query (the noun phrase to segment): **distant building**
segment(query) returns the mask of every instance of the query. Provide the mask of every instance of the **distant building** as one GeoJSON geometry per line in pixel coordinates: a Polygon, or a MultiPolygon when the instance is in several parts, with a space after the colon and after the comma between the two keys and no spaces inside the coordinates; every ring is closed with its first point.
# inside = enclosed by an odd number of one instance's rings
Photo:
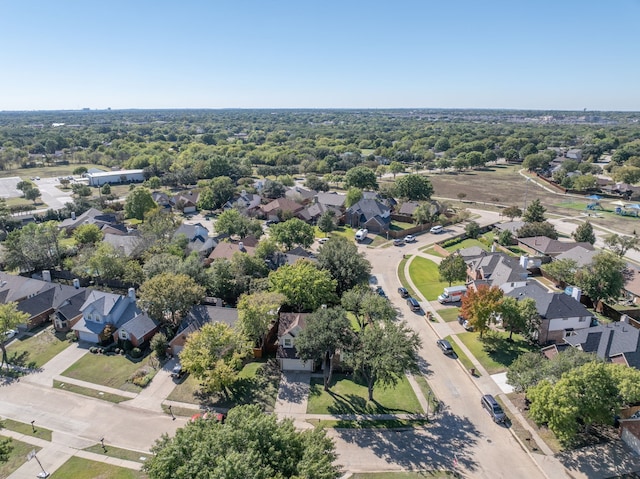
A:
{"type": "Polygon", "coordinates": [[[143,169],[137,169],[135,170],[123,170],[106,172],[88,173],[85,174],[89,181],[89,186],[100,186],[108,183],[111,184],[135,182],[140,182],[144,181],[143,169]]]}

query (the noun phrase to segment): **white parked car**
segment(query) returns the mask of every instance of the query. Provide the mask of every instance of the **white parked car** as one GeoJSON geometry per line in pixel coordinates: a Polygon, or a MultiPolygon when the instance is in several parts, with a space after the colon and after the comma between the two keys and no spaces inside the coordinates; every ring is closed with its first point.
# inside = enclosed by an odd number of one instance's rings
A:
{"type": "Polygon", "coordinates": [[[18,333],[18,331],[11,329],[4,332],[5,340],[7,340],[11,339],[17,335],[18,333]]]}
{"type": "Polygon", "coordinates": [[[329,238],[325,237],[323,238],[321,238],[317,241],[321,244],[323,244],[327,242],[328,240],[329,242],[329,238]]]}
{"type": "Polygon", "coordinates": [[[407,243],[415,242],[416,240],[415,236],[411,235],[406,235],[404,239],[404,242],[407,243]]]}

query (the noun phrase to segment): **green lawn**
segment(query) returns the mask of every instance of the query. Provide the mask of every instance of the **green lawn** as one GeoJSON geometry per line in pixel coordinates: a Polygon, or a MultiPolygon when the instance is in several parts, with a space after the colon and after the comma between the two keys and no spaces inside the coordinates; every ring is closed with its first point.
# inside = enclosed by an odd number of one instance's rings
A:
{"type": "Polygon", "coordinates": [[[68,478],[78,479],[143,479],[147,477],[144,473],[100,462],[97,462],[77,457],[72,457],[50,476],[53,479],[70,479],[68,478]]]}
{"type": "MultiPolygon", "coordinates": [[[[452,346],[456,355],[458,360],[462,363],[465,369],[469,370],[475,367],[471,360],[467,356],[454,341],[451,336],[444,337],[452,346]]],[[[480,372],[476,370],[475,374],[477,377],[481,376],[480,372]]]]}
{"type": "Polygon", "coordinates": [[[457,320],[459,314],[460,308],[458,307],[448,307],[444,309],[440,309],[436,311],[438,315],[440,315],[442,319],[446,322],[452,322],[457,320]]]}
{"type": "Polygon", "coordinates": [[[418,249],[430,255],[438,257],[444,257],[444,255],[438,251],[437,252],[433,246],[426,246],[418,249]]]}
{"type": "Polygon", "coordinates": [[[66,383],[58,380],[53,380],[53,388],[60,389],[74,393],[79,394],[114,403],[118,403],[129,400],[132,398],[101,391],[73,384],[66,383]]]}
{"type": "Polygon", "coordinates": [[[354,420],[322,420],[308,419],[305,421],[314,426],[320,426],[324,428],[351,429],[405,429],[425,426],[429,424],[428,419],[404,419],[382,420],[362,420],[358,421],[354,420]]]}
{"type": "Polygon", "coordinates": [[[450,252],[454,252],[458,250],[467,248],[475,246],[479,247],[486,251],[489,251],[489,248],[482,242],[476,239],[466,239],[461,241],[450,246],[445,247],[444,249],[450,252]]]}
{"type": "Polygon", "coordinates": [[[36,336],[25,336],[12,342],[7,348],[9,363],[34,368],[40,368],[47,362],[66,348],[70,346],[70,342],[66,340],[66,333],[55,333],[53,327],[49,326],[36,336]]]}
{"type": "Polygon", "coordinates": [[[483,366],[489,374],[494,374],[506,371],[508,367],[517,357],[526,352],[539,350],[528,343],[521,335],[513,334],[513,341],[508,341],[509,333],[500,331],[485,332],[483,341],[481,341],[477,332],[467,332],[456,335],[463,342],[475,357],[483,366]]]}
{"type": "Polygon", "coordinates": [[[420,374],[415,374],[414,378],[418,384],[421,391],[423,395],[429,402],[429,412],[434,412],[434,407],[438,401],[431,389],[425,377],[420,374]]]}
{"type": "Polygon", "coordinates": [[[398,266],[398,275],[402,286],[406,288],[412,297],[416,297],[416,293],[410,286],[408,282],[407,278],[405,274],[405,267],[407,262],[412,255],[406,255],[400,262],[398,266]]]}
{"type": "Polygon", "coordinates": [[[2,427],[15,432],[34,437],[48,441],[51,441],[52,437],[52,431],[42,427],[41,427],[35,422],[33,428],[31,424],[25,423],[20,422],[9,419],[5,419],[1,421],[2,427]]]}
{"type": "Polygon", "coordinates": [[[106,453],[101,444],[96,444],[82,450],[124,460],[139,462],[144,462],[143,457],[146,458],[151,456],[151,452],[143,453],[126,449],[118,448],[105,443],[106,453]]]}
{"type": "Polygon", "coordinates": [[[189,374],[181,383],[177,385],[166,400],[188,403],[196,405],[209,405],[213,407],[229,408],[240,404],[258,404],[266,411],[272,411],[276,400],[280,376],[279,369],[273,361],[264,359],[251,362],[246,364],[240,374],[240,378],[230,391],[230,396],[228,400],[221,396],[210,396],[202,393],[199,382],[196,378],[189,374]]]}
{"type": "Polygon", "coordinates": [[[369,403],[366,384],[355,382],[352,378],[341,375],[333,375],[330,392],[323,391],[323,378],[312,377],[307,410],[307,414],[405,414],[424,413],[407,379],[403,377],[395,387],[386,389],[379,385],[374,388],[374,401],[369,403]]]}
{"type": "Polygon", "coordinates": [[[316,238],[319,238],[335,236],[342,236],[350,240],[355,240],[355,234],[356,230],[353,229],[349,226],[341,226],[337,228],[331,232],[327,233],[322,232],[316,225],[314,228],[314,234],[316,238]]]}
{"type": "MultiPolygon", "coordinates": [[[[409,269],[409,273],[415,285],[424,298],[430,301],[435,300],[443,292],[444,288],[449,286],[449,283],[445,281],[440,281],[438,267],[434,262],[422,257],[415,257],[411,263],[409,269]]],[[[464,284],[461,282],[452,285],[464,284]]]]}
{"type": "MultiPolygon", "coordinates": [[[[12,449],[8,456],[8,462],[0,462],[0,477],[5,478],[9,476],[26,462],[26,457],[29,452],[35,449],[37,453],[41,448],[12,438],[11,443],[12,449]]],[[[0,438],[4,436],[0,436],[0,438]]]]}
{"type": "Polygon", "coordinates": [[[393,220],[390,225],[390,229],[394,231],[404,231],[404,230],[412,228],[416,226],[414,223],[408,223],[393,220]]]}
{"type": "Polygon", "coordinates": [[[153,369],[150,364],[152,356],[149,355],[137,362],[132,361],[125,356],[117,355],[87,354],[62,373],[62,375],[76,379],[114,388],[132,392],[138,392],[143,389],[127,381],[135,372],[143,368],[147,370],[153,369]]]}

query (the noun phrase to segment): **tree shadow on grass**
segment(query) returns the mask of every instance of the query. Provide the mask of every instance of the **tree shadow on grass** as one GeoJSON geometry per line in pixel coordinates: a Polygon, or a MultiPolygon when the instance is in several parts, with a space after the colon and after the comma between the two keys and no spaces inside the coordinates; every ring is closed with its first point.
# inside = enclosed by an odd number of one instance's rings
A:
{"type": "Polygon", "coordinates": [[[376,429],[363,430],[343,429],[335,429],[335,435],[346,442],[354,444],[361,448],[369,450],[387,462],[408,470],[455,470],[458,466],[472,472],[477,469],[477,463],[474,459],[473,447],[483,436],[467,418],[445,412],[439,417],[438,422],[424,428],[419,428],[403,431],[392,431],[376,429]]]}

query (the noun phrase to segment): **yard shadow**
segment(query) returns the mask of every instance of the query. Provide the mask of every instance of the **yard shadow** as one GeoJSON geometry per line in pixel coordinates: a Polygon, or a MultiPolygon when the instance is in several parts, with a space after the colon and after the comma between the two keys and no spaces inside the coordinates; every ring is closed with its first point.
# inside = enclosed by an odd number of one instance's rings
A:
{"type": "Polygon", "coordinates": [[[474,459],[472,449],[482,436],[472,423],[465,417],[456,416],[445,411],[439,417],[436,422],[426,428],[418,428],[406,431],[392,431],[372,429],[366,430],[336,429],[336,435],[342,440],[370,450],[377,456],[384,459],[388,463],[396,465],[407,470],[454,470],[461,467],[469,471],[477,470],[477,463],[474,459]]]}
{"type": "Polygon", "coordinates": [[[636,455],[620,440],[617,439],[605,444],[600,444],[562,452],[556,455],[559,460],[570,472],[573,471],[590,478],[595,477],[639,477],[631,474],[640,471],[640,458],[636,455]]]}
{"type": "Polygon", "coordinates": [[[508,368],[514,360],[526,351],[535,351],[526,341],[522,340],[505,338],[500,335],[487,332],[480,341],[484,349],[492,360],[508,368]]]}

